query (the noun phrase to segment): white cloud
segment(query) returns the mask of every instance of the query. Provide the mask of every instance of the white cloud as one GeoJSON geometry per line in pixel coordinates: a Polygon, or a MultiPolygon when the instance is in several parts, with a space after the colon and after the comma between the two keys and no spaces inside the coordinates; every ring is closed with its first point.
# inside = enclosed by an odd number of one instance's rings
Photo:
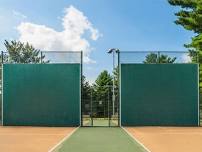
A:
{"type": "Polygon", "coordinates": [[[27,16],[18,11],[14,10],[12,10],[13,15],[17,17],[19,17],[23,19],[26,19],[27,17],[27,16]]]}
{"type": "Polygon", "coordinates": [[[92,48],[90,45],[88,38],[85,34],[86,32],[90,32],[90,36],[89,39],[96,41],[101,35],[97,29],[92,26],[92,24],[84,14],[73,6],[69,6],[71,7],[66,8],[64,17],[62,19],[63,30],[61,31],[56,31],[55,29],[48,27],[45,25],[40,25],[28,22],[23,22],[17,27],[17,31],[18,29],[20,35],[19,40],[23,42],[27,42],[31,43],[34,47],[42,50],[51,51],[78,51],[82,50],[84,53],[84,62],[89,63],[89,62],[93,62],[89,57],[92,50],[92,48]]]}

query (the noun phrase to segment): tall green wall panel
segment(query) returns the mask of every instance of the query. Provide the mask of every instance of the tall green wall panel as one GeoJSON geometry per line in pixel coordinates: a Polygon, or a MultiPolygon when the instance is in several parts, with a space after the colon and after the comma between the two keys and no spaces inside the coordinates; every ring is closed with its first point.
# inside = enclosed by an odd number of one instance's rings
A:
{"type": "Polygon", "coordinates": [[[3,125],[20,125],[43,126],[80,126],[80,64],[4,64],[3,67],[3,125]]]}
{"type": "Polygon", "coordinates": [[[121,124],[124,126],[198,126],[199,121],[198,96],[198,64],[121,64],[121,124]]]}

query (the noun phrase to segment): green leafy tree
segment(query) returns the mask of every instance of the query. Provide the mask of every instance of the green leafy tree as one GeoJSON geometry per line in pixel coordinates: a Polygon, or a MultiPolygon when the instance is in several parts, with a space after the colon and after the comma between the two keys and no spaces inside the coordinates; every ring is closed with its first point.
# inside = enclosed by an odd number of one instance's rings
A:
{"type": "Polygon", "coordinates": [[[93,85],[93,89],[95,98],[94,102],[97,102],[93,104],[96,109],[94,109],[94,111],[98,111],[97,115],[100,117],[107,117],[108,115],[108,96],[109,94],[111,98],[112,92],[112,88],[111,90],[112,82],[112,78],[110,74],[105,70],[104,71],[100,73],[95,82],[93,85]]]}
{"type": "Polygon", "coordinates": [[[193,31],[196,33],[201,33],[202,31],[202,0],[168,0],[168,2],[172,5],[176,6],[180,6],[181,8],[181,10],[174,14],[179,18],[174,22],[178,25],[180,25],[184,27],[185,29],[193,31]]]}
{"type": "Polygon", "coordinates": [[[89,115],[90,113],[90,109],[91,111],[90,107],[91,95],[91,87],[88,81],[87,81],[85,76],[82,76],[82,98],[83,106],[84,110],[83,108],[83,114],[85,115],[89,115]]]}
{"type": "Polygon", "coordinates": [[[83,97],[86,98],[90,98],[91,88],[91,87],[88,81],[87,81],[85,76],[83,74],[82,79],[82,87],[83,91],[82,89],[83,97]]]}
{"type": "Polygon", "coordinates": [[[181,9],[176,13],[174,14],[177,16],[177,20],[174,22],[178,25],[180,25],[183,27],[187,30],[192,31],[196,34],[194,35],[196,36],[192,37],[192,42],[189,44],[185,44],[185,47],[189,49],[189,55],[191,58],[193,62],[201,64],[200,65],[200,89],[202,92],[201,87],[202,89],[202,65],[201,67],[202,61],[202,0],[168,0],[168,1],[171,5],[180,7],[181,9]]]}
{"type": "Polygon", "coordinates": [[[50,62],[48,61],[44,61],[45,55],[40,56],[40,50],[36,49],[31,45],[28,43],[23,43],[19,41],[14,41],[8,42],[10,41],[5,40],[5,43],[4,43],[8,53],[9,54],[4,56],[5,60],[12,63],[40,63],[42,61],[44,63],[50,62]]]}
{"type": "Polygon", "coordinates": [[[172,58],[167,55],[162,55],[164,54],[159,55],[155,53],[151,53],[146,56],[145,61],[142,62],[146,64],[147,63],[174,63],[176,59],[176,57],[174,57],[172,58]]]}
{"type": "Polygon", "coordinates": [[[100,87],[102,88],[106,86],[111,86],[112,84],[112,78],[110,74],[109,75],[108,71],[104,70],[104,71],[100,73],[95,81],[94,87],[97,91],[100,87]]]}

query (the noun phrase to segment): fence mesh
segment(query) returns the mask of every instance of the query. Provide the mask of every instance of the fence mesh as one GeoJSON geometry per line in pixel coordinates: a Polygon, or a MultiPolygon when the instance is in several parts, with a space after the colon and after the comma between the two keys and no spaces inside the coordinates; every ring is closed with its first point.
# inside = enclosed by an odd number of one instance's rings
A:
{"type": "Polygon", "coordinates": [[[56,63],[81,63],[82,56],[81,52],[73,52],[75,51],[69,52],[60,52],[54,51],[56,52],[51,51],[53,52],[48,51],[45,51],[41,52],[41,55],[43,58],[41,62],[56,63]]]}
{"type": "Polygon", "coordinates": [[[120,52],[119,60],[120,58],[120,63],[191,63],[193,58],[193,56],[191,56],[189,52],[177,51],[122,51],[124,52],[120,52]]]}
{"type": "Polygon", "coordinates": [[[82,52],[80,51],[41,51],[30,54],[28,53],[26,53],[20,54],[4,52],[1,53],[1,63],[23,63],[28,64],[28,63],[32,64],[37,63],[80,63],[81,65],[82,61],[82,52]]]}
{"type": "Polygon", "coordinates": [[[119,122],[119,108],[118,95],[118,91],[116,87],[115,90],[115,96],[114,105],[113,102],[112,93],[113,91],[112,86],[100,86],[97,88],[91,88],[90,94],[88,95],[83,95],[82,104],[82,125],[85,126],[118,126],[119,122]]]}

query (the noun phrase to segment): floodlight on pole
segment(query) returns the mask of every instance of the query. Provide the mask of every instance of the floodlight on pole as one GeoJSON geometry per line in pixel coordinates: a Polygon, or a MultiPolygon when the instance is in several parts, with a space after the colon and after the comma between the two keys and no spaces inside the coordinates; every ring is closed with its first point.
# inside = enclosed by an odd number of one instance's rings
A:
{"type": "MultiPolygon", "coordinates": [[[[113,92],[111,93],[113,93],[112,100],[113,105],[112,106],[113,111],[113,115],[115,115],[115,77],[113,72],[113,92]]],[[[107,53],[111,54],[112,52],[113,56],[113,71],[115,70],[115,53],[118,53],[119,51],[120,50],[116,48],[112,48],[110,49],[109,49],[107,53]]]]}

